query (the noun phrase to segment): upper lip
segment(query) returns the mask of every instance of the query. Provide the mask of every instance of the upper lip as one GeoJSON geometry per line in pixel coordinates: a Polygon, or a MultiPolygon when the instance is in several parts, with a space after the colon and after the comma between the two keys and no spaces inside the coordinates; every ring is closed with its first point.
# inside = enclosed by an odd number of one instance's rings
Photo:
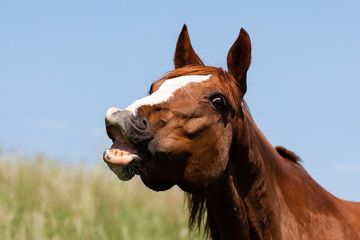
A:
{"type": "Polygon", "coordinates": [[[121,142],[125,142],[131,145],[125,135],[122,130],[114,126],[108,126],[107,128],[106,126],[106,131],[109,138],[114,142],[115,140],[121,142]]]}

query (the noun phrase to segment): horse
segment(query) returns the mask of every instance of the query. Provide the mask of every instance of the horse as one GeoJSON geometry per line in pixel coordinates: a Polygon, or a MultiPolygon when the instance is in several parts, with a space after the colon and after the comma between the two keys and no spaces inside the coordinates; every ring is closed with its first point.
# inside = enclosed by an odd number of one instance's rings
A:
{"type": "Polygon", "coordinates": [[[189,226],[191,230],[204,225],[209,237],[214,240],[227,239],[334,239],[360,239],[360,203],[340,200],[328,192],[312,179],[300,163],[300,158],[291,151],[281,146],[273,147],[255,123],[244,99],[247,88],[247,73],[251,60],[251,42],[248,34],[242,27],[237,39],[228,52],[227,59],[228,70],[205,65],[193,49],[186,24],[184,25],[177,42],[174,59],[175,69],[165,74],[151,85],[149,95],[136,101],[122,111],[114,107],[107,110],[105,120],[107,133],[113,144],[103,155],[103,159],[120,180],[128,181],[137,173],[145,185],[155,191],[165,191],[177,184],[187,195],[189,214],[189,226]]]}

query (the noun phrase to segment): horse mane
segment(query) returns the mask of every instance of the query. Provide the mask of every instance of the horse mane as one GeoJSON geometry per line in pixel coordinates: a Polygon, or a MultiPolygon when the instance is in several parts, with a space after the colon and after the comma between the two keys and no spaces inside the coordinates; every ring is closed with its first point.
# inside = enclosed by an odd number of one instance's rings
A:
{"type": "Polygon", "coordinates": [[[201,229],[204,218],[206,218],[206,221],[204,226],[205,234],[208,235],[210,231],[209,222],[208,216],[204,216],[206,215],[206,200],[205,196],[201,195],[197,195],[188,193],[186,193],[186,201],[188,206],[189,214],[190,212],[189,221],[189,227],[190,231],[191,231],[197,228],[199,230],[201,229]]]}
{"type": "Polygon", "coordinates": [[[195,75],[207,75],[211,74],[215,75],[219,72],[224,71],[223,69],[209,66],[199,65],[187,65],[184,67],[175,69],[171,71],[165,73],[160,79],[160,80],[165,79],[169,79],[178,77],[182,76],[195,75]]]}
{"type": "Polygon", "coordinates": [[[295,163],[299,163],[301,160],[302,159],[293,152],[281,146],[277,146],[276,148],[275,146],[275,150],[279,153],[278,154],[286,159],[287,159],[295,163]]]}

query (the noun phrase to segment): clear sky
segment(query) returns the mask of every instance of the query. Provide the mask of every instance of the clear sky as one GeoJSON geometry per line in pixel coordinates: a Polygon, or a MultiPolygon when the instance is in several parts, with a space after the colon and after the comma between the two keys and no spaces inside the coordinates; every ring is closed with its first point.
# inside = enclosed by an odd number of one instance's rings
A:
{"type": "Polygon", "coordinates": [[[297,153],[303,160],[303,165],[321,185],[338,197],[360,201],[360,13],[360,1],[202,1],[198,0],[110,1],[14,1],[0,2],[0,142],[4,151],[10,153],[19,151],[31,155],[41,152],[68,161],[76,161],[83,159],[91,163],[101,162],[102,151],[111,144],[104,131],[104,114],[109,107],[124,108],[137,99],[146,95],[151,83],[165,72],[173,69],[172,59],[177,38],[185,22],[188,26],[193,46],[200,57],[208,64],[226,68],[226,55],[242,27],[246,29],[252,40],[253,57],[248,76],[248,89],[246,99],[255,120],[273,145],[282,145],[297,153]]]}

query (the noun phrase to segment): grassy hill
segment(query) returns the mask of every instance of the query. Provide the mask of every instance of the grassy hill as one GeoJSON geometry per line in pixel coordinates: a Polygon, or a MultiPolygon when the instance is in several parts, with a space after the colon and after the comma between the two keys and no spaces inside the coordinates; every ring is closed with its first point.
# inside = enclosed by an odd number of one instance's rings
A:
{"type": "Polygon", "coordinates": [[[68,165],[40,156],[29,159],[17,156],[6,156],[0,155],[0,239],[52,239],[56,240],[63,239],[122,239],[127,240],[168,239],[202,239],[198,232],[188,233],[187,222],[188,215],[182,192],[176,188],[166,192],[157,193],[147,189],[138,178],[126,183],[120,181],[107,168],[105,164],[99,163],[97,167],[86,167],[85,164],[68,165]]]}

